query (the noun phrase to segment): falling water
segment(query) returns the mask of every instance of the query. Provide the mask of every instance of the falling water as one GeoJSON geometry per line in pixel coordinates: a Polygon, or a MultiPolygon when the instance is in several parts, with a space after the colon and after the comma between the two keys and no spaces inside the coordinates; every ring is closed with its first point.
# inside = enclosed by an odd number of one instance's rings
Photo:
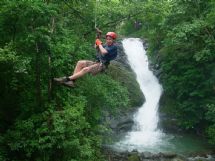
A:
{"type": "Polygon", "coordinates": [[[143,44],[141,40],[136,38],[131,38],[125,39],[122,43],[130,65],[133,71],[135,72],[137,81],[139,83],[141,91],[142,91],[145,97],[145,103],[142,105],[134,116],[135,125],[132,131],[127,134],[125,138],[121,141],[116,144],[122,148],[126,148],[127,150],[138,149],[139,151],[148,149],[149,150],[160,143],[164,134],[158,129],[157,130],[157,126],[159,119],[158,114],[158,110],[159,100],[162,93],[162,88],[157,79],[149,69],[148,66],[148,60],[145,49],[144,50],[143,44]]]}
{"type": "Polygon", "coordinates": [[[131,132],[127,133],[123,139],[113,145],[116,150],[121,151],[127,150],[131,151],[135,149],[141,152],[147,151],[155,153],[158,152],[175,152],[184,154],[191,152],[203,151],[209,149],[207,145],[199,141],[200,139],[195,136],[190,136],[185,134],[181,135],[175,134],[164,134],[157,126],[159,121],[158,112],[159,100],[162,93],[162,88],[157,79],[150,70],[148,66],[148,59],[141,40],[136,38],[123,39],[122,43],[130,65],[133,71],[135,72],[137,81],[139,83],[141,91],[142,91],[145,97],[145,103],[142,105],[134,116],[134,120],[135,124],[131,132]]]}

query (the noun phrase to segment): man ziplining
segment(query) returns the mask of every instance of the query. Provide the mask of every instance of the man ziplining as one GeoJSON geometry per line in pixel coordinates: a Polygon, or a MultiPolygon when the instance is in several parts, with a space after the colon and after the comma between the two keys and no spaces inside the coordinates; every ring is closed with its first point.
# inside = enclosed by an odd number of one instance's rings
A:
{"type": "Polygon", "coordinates": [[[101,40],[99,39],[100,37],[101,36],[97,37],[97,38],[95,42],[95,48],[96,48],[98,52],[97,55],[97,59],[96,61],[84,60],[79,60],[77,63],[73,73],[71,76],[67,76],[59,78],[54,78],[54,82],[55,81],[59,83],[70,87],[74,87],[74,81],[88,73],[95,75],[103,71],[107,68],[110,63],[110,61],[116,58],[117,54],[117,47],[115,41],[115,40],[117,36],[115,32],[108,32],[106,35],[106,43],[103,45],[101,40]]]}

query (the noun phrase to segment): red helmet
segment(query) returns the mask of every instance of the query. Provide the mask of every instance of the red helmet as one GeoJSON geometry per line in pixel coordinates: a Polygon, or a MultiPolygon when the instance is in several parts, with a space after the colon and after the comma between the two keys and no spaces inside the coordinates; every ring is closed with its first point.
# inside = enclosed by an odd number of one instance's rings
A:
{"type": "Polygon", "coordinates": [[[114,39],[116,39],[117,36],[115,32],[108,32],[106,35],[106,37],[109,36],[113,38],[114,39]]]}

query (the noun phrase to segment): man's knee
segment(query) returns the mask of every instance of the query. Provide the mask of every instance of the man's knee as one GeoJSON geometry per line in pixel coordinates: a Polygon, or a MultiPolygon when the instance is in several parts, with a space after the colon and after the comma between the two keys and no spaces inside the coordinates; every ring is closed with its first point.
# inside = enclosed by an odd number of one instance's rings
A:
{"type": "Polygon", "coordinates": [[[84,67],[82,70],[83,73],[87,73],[90,72],[90,68],[88,67],[84,67]]]}
{"type": "Polygon", "coordinates": [[[81,67],[85,67],[86,65],[86,61],[82,60],[79,60],[77,63],[78,66],[81,67]]]}

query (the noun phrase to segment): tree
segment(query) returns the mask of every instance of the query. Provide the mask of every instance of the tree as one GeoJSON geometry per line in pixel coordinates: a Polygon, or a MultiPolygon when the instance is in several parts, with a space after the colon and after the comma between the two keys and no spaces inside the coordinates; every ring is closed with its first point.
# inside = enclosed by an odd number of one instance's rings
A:
{"type": "Polygon", "coordinates": [[[4,0],[0,2],[1,7],[0,12],[0,47],[1,93],[0,125],[1,127],[0,144],[0,158],[4,160],[81,160],[103,160],[100,153],[101,139],[101,135],[97,128],[100,120],[100,111],[104,108],[114,109],[119,106],[125,108],[129,101],[127,89],[115,81],[109,76],[102,76],[94,78],[88,77],[84,78],[76,83],[81,85],[73,90],[66,88],[59,87],[52,83],[53,76],[67,75],[71,73],[77,60],[82,59],[94,58],[94,51],[91,47],[95,38],[94,27],[94,12],[95,2],[91,1],[61,1],[49,0],[43,1],[39,0],[31,1],[14,1],[4,0]],[[98,92],[93,95],[91,90],[98,92]]]}

